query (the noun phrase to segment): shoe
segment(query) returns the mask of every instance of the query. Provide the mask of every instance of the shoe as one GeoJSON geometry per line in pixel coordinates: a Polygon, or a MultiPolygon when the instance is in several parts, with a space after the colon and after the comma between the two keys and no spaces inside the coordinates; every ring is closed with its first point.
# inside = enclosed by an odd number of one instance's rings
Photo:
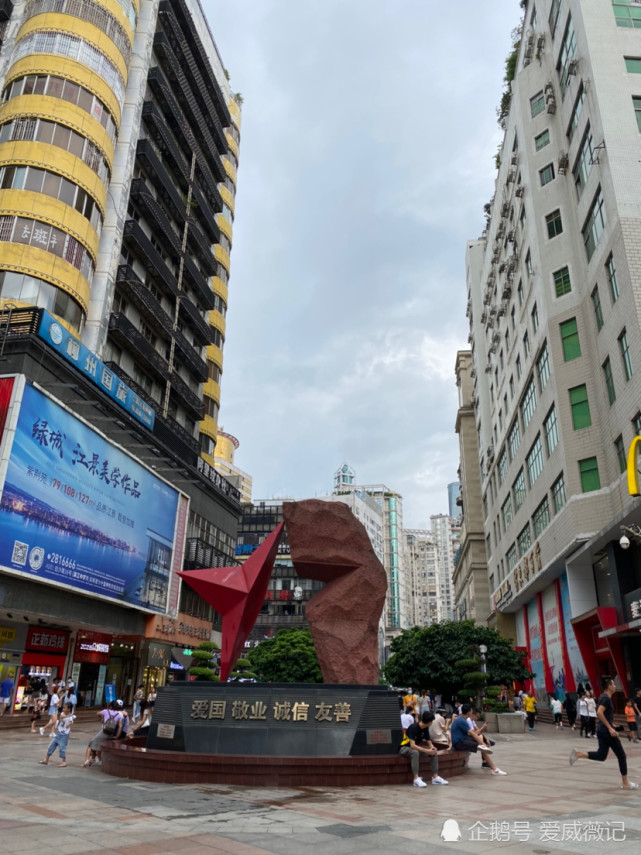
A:
{"type": "Polygon", "coordinates": [[[639,785],[635,783],[630,782],[628,787],[627,788],[622,786],[622,789],[630,789],[634,790],[635,789],[639,789],[639,785]]]}
{"type": "Polygon", "coordinates": [[[436,777],[432,779],[432,784],[435,785],[448,785],[448,781],[444,780],[441,776],[437,776],[436,777]]]}
{"type": "Polygon", "coordinates": [[[498,768],[492,770],[492,774],[497,775],[504,776],[508,774],[498,768]]]}
{"type": "Polygon", "coordinates": [[[534,728],[529,728],[530,733],[531,732],[534,732],[534,728]]]}
{"type": "Polygon", "coordinates": [[[413,781],[413,786],[416,787],[425,787],[427,786],[425,782],[419,777],[413,781]]]}
{"type": "Polygon", "coordinates": [[[569,762],[569,763],[572,767],[575,763],[577,758],[576,755],[576,749],[572,749],[570,753],[569,762]]]}
{"type": "Polygon", "coordinates": [[[102,763],[101,759],[96,759],[93,764],[93,765],[100,766],[102,765],[102,763]]]}
{"type": "Polygon", "coordinates": [[[478,747],[478,751],[484,754],[490,754],[494,753],[492,749],[488,747],[483,745],[478,747]]]}
{"type": "Polygon", "coordinates": [[[41,736],[43,736],[45,735],[44,731],[44,727],[40,727],[39,730],[41,736]]]}
{"type": "Polygon", "coordinates": [[[482,768],[490,768],[490,766],[487,762],[483,762],[482,764],[482,768]]]}

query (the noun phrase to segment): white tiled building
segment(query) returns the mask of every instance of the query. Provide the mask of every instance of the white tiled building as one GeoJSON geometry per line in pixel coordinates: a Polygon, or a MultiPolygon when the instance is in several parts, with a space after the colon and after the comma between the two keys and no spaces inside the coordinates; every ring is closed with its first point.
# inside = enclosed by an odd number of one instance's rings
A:
{"type": "Polygon", "coordinates": [[[619,550],[620,525],[641,523],[640,501],[629,496],[625,477],[626,453],[641,424],[641,4],[635,0],[532,0],[527,3],[489,224],[481,239],[468,241],[466,260],[476,422],[479,441],[489,578],[496,624],[528,651],[538,693],[573,690],[588,677],[594,685],[600,673],[615,673],[624,689],[641,684],[641,644],[637,627],[628,628],[631,603],[641,590],[641,550],[634,538],[629,552],[619,550]]]}

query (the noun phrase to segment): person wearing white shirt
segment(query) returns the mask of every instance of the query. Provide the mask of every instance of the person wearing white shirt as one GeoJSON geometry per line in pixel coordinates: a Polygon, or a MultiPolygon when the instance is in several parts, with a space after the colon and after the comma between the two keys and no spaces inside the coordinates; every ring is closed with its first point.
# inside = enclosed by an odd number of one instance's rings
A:
{"type": "Polygon", "coordinates": [[[56,728],[56,733],[48,747],[45,758],[39,762],[43,765],[48,765],[49,759],[58,747],[60,759],[59,767],[66,767],[66,753],[71,727],[76,717],[73,713],[71,702],[64,702],[62,713],[57,721],[56,728]]]}
{"type": "Polygon", "coordinates": [[[586,694],[586,700],[588,711],[589,733],[590,738],[596,738],[597,708],[596,700],[595,700],[591,691],[586,694]]]}

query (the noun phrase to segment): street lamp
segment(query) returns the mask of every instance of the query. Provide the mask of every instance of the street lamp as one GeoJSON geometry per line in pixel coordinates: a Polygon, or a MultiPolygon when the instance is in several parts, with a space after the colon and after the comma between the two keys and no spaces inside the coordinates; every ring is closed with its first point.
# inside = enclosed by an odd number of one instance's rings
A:
{"type": "Polygon", "coordinates": [[[486,673],[486,665],[485,656],[487,652],[487,646],[483,644],[479,645],[479,650],[481,658],[481,663],[480,667],[482,673],[486,673]]]}

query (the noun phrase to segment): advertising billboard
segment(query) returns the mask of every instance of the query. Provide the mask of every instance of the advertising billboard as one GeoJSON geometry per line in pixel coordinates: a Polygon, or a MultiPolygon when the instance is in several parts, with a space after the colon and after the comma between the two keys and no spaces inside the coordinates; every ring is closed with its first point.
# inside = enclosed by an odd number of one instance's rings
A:
{"type": "Polygon", "coordinates": [[[540,625],[537,599],[535,598],[527,604],[527,609],[529,636],[530,646],[529,645],[530,666],[534,675],[533,680],[536,698],[541,702],[545,699],[545,680],[541,634],[543,629],[540,625]]]}
{"type": "Polygon", "coordinates": [[[10,452],[5,448],[6,472],[0,505],[0,564],[3,568],[160,613],[166,610],[174,548],[179,493],[82,421],[33,386],[25,384],[10,452]]]}
{"type": "Polygon", "coordinates": [[[549,670],[556,696],[561,701],[565,700],[566,688],[565,672],[563,658],[563,650],[560,621],[561,617],[558,613],[555,586],[551,585],[542,593],[546,644],[549,670]]]}

